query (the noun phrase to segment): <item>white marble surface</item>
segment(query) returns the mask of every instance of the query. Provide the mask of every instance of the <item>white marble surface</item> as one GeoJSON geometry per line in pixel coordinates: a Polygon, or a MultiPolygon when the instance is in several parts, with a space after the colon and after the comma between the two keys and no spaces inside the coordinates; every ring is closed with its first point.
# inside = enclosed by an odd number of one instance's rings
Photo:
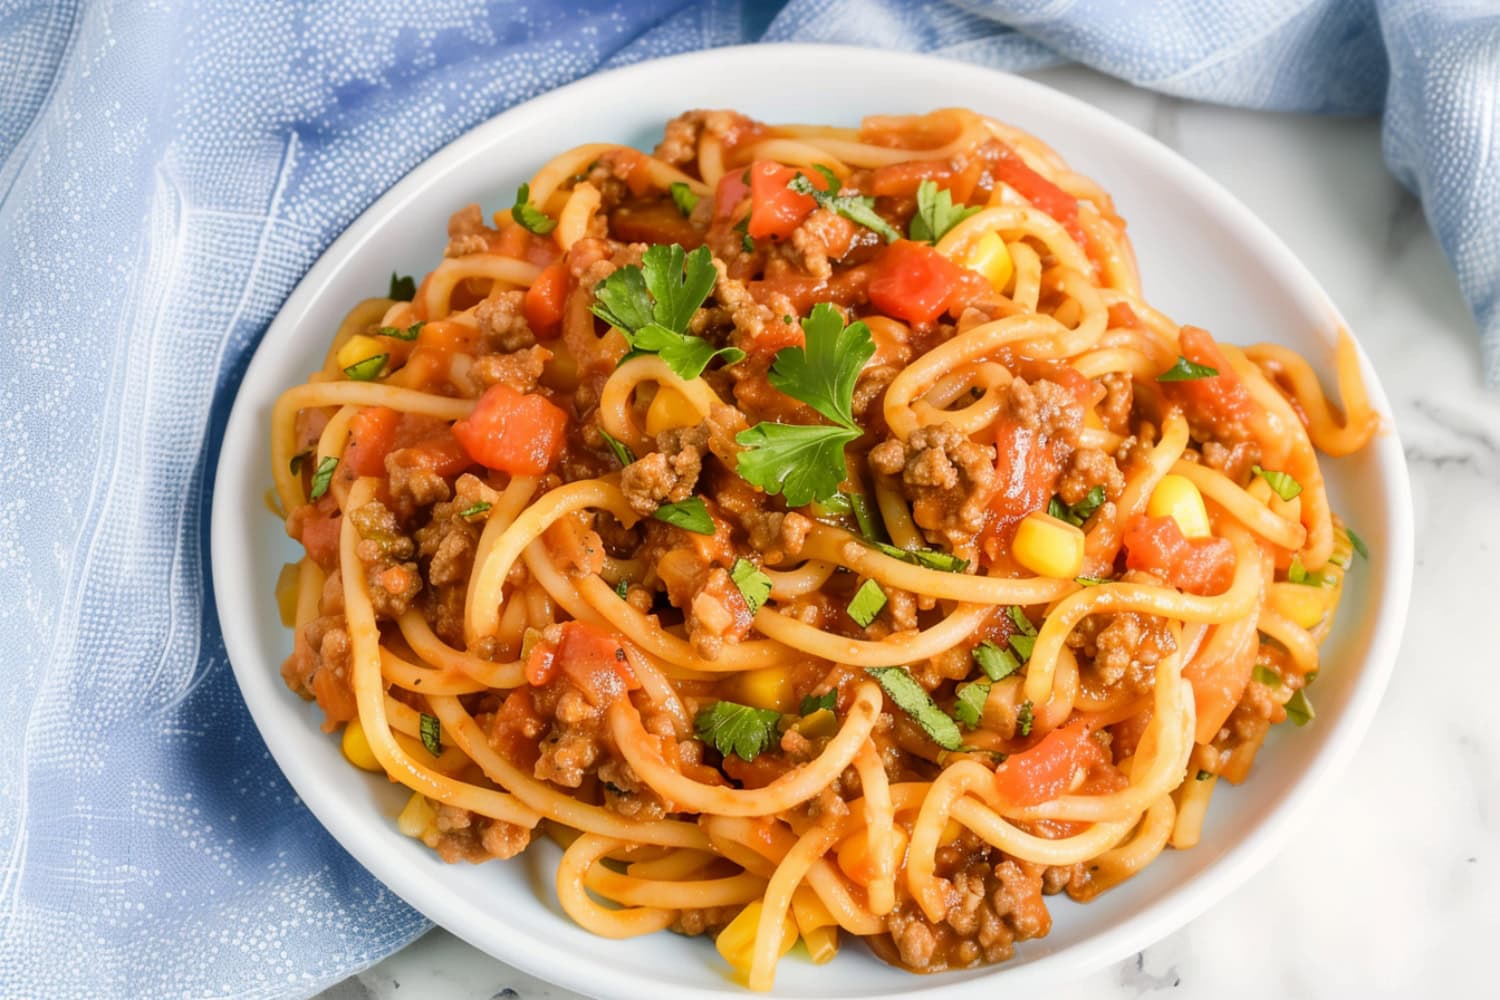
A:
{"type": "MultiPolygon", "coordinates": [[[[1375,724],[1347,775],[1305,819],[1295,843],[1249,883],[1180,931],[1121,964],[1049,993],[1049,1000],[1123,1000],[1161,992],[1188,998],[1468,997],[1497,996],[1489,971],[1500,928],[1500,731],[1489,709],[1500,678],[1500,643],[1484,634],[1500,612],[1495,562],[1500,550],[1500,396],[1479,386],[1476,336],[1451,273],[1414,200],[1388,175],[1381,161],[1378,124],[1228,110],[1155,96],[1080,69],[1036,73],[1037,78],[1095,104],[1168,143],[1220,181],[1260,215],[1309,266],[1345,314],[1385,381],[1411,469],[1417,522],[1416,571],[1411,615],[1400,662],[1375,724]]],[[[408,948],[324,994],[333,1000],[426,998],[539,1000],[575,996],[508,968],[437,929],[408,948]]]]}

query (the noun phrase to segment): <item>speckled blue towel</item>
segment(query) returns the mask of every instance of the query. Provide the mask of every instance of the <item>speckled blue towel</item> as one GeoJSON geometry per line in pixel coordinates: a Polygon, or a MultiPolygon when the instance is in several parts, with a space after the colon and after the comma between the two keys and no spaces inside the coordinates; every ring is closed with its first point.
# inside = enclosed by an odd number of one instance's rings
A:
{"type": "Polygon", "coordinates": [[[0,997],[286,996],[308,994],[395,949],[423,930],[424,922],[352,861],[298,803],[257,737],[229,673],[206,576],[207,489],[224,418],[250,352],[279,304],[326,244],[385,188],[457,134],[511,105],[603,66],[757,38],[829,41],[914,49],[1011,69],[1072,57],[1151,89],[1253,107],[1385,114],[1386,154],[1394,171],[1421,197],[1479,320],[1490,381],[1500,380],[1500,69],[1500,21],[1494,3],[1433,0],[990,0],[953,4],[795,0],[783,9],[738,2],[402,2],[383,0],[195,5],[169,1],[0,0],[0,295],[6,363],[0,367],[0,666],[0,997]]]}

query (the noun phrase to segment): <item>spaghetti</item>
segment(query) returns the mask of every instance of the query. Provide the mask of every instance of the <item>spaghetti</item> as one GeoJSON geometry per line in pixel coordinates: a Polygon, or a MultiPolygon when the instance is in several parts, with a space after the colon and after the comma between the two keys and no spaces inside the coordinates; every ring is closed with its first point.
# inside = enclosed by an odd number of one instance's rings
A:
{"type": "Polygon", "coordinates": [[[883,959],[923,973],[1001,960],[1051,927],[1045,894],[1086,900],[1134,875],[1167,848],[1192,847],[1219,780],[1243,781],[1272,724],[1312,718],[1307,694],[1358,540],[1330,510],[1316,452],[1351,454],[1378,430],[1348,334],[1339,335],[1336,405],[1304,359],[1274,344],[1239,349],[1171,320],[1142,300],[1129,240],[1109,196],[1032,136],[964,109],[868,119],[858,128],[764,125],[732,112],[691,112],[669,123],[654,156],[611,144],[582,145],[546,164],[490,222],[472,205],[451,219],[446,257],[419,283],[393,276],[390,296],[356,304],[309,381],[286,391],[272,412],[273,501],[307,556],[283,573],[277,595],[296,644],[282,671],[291,689],[317,702],[351,762],[412,790],[397,825],[451,861],[512,857],[542,834],[564,846],[556,889],[564,911],[594,933],[618,939],[663,930],[707,935],[752,989],[770,989],[778,960],[801,937],[814,961],[831,959],[843,934],[864,939],[883,959]]]}

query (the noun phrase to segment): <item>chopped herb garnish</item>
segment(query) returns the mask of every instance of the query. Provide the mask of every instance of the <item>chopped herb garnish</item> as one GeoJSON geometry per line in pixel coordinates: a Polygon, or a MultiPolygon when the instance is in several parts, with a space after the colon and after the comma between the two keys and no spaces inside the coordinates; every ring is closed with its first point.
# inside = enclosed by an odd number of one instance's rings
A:
{"type": "Polygon", "coordinates": [[[302,466],[306,459],[312,455],[312,451],[309,449],[292,456],[289,462],[289,469],[291,474],[295,476],[300,474],[302,466]]]}
{"type": "Polygon", "coordinates": [[[1275,494],[1283,501],[1289,501],[1297,497],[1302,491],[1303,487],[1295,478],[1284,472],[1266,469],[1258,465],[1252,465],[1252,472],[1267,482],[1275,494]]]}
{"type": "Polygon", "coordinates": [[[959,689],[954,706],[954,717],[962,724],[970,729],[977,728],[982,717],[983,709],[991,688],[991,682],[987,680],[971,682],[959,689]]]}
{"type": "Polygon", "coordinates": [[[1036,629],[1020,606],[1008,606],[1007,611],[1008,616],[1021,635],[1034,636],[1038,633],[1036,629]]]}
{"type": "Polygon", "coordinates": [[[989,641],[984,641],[973,648],[973,656],[983,673],[992,681],[998,681],[1019,670],[1020,664],[1011,652],[989,641]]]}
{"type": "Polygon", "coordinates": [[[422,744],[432,756],[440,756],[443,750],[441,740],[441,730],[440,721],[434,716],[424,713],[420,717],[419,731],[422,744]]]}
{"type": "Polygon", "coordinates": [[[714,746],[724,756],[734,755],[746,761],[752,761],[773,743],[781,717],[779,712],[726,701],[719,701],[698,713],[695,720],[695,735],[701,740],[714,746]]]}
{"type": "Polygon", "coordinates": [[[621,579],[616,584],[614,590],[622,601],[628,598],[629,588],[629,584],[627,580],[621,579]]]}
{"type": "Polygon", "coordinates": [[[685,217],[690,216],[692,212],[700,200],[700,196],[692,191],[689,185],[684,182],[672,182],[669,186],[669,191],[673,201],[681,214],[685,217]]]}
{"type": "Polygon", "coordinates": [[[916,194],[916,209],[909,226],[909,238],[918,242],[936,243],[953,227],[980,210],[978,206],[954,206],[951,191],[939,188],[932,179],[925,179],[919,184],[916,194]]]}
{"type": "Polygon", "coordinates": [[[1073,580],[1081,586],[1087,587],[1096,586],[1112,582],[1109,578],[1085,576],[1079,576],[1073,580]]]}
{"type": "Polygon", "coordinates": [[[847,475],[844,447],[864,434],[852,413],[853,388],[860,372],[876,350],[868,327],[860,321],[846,326],[838,310],[830,303],[818,303],[803,322],[805,346],[780,349],[767,376],[771,385],[785,394],[808,405],[837,426],[760,423],[736,435],[736,441],[745,448],[737,460],[740,477],[772,494],[782,494],[789,506],[796,507],[834,496],[847,475]]]}
{"type": "Polygon", "coordinates": [[[490,510],[492,506],[491,502],[484,501],[480,501],[459,512],[458,517],[467,518],[484,513],[490,510]]]}
{"type": "Polygon", "coordinates": [[[782,317],[782,322],[787,325],[792,325],[794,322],[794,318],[789,314],[784,314],[782,317]]]}
{"type": "Polygon", "coordinates": [[[1173,366],[1157,376],[1157,382],[1172,382],[1196,380],[1218,376],[1219,373],[1217,369],[1190,361],[1184,357],[1179,356],[1173,366]]]}
{"type": "Polygon", "coordinates": [[[1252,676],[1255,681],[1265,686],[1279,688],[1282,684],[1282,680],[1279,674],[1267,665],[1259,664],[1253,668],[1252,676]]]}
{"type": "Polygon", "coordinates": [[[1011,648],[1022,662],[1029,660],[1033,650],[1037,631],[1021,608],[1017,606],[1010,606],[1007,610],[1008,616],[1018,631],[1010,637],[1008,641],[1011,648]]]}
{"type": "Polygon", "coordinates": [[[840,517],[852,514],[852,508],[849,495],[841,492],[827,498],[813,501],[809,506],[815,517],[840,517]]]}
{"type": "Polygon", "coordinates": [[[401,276],[393,271],[390,278],[389,292],[388,297],[393,300],[402,301],[413,301],[416,290],[416,280],[411,276],[401,276]]]}
{"type": "Polygon", "coordinates": [[[873,580],[866,580],[856,592],[847,609],[850,618],[862,627],[868,627],[875,619],[888,602],[883,589],[873,580]]]}
{"type": "Polygon", "coordinates": [[[855,517],[857,525],[862,536],[872,542],[883,542],[886,537],[882,521],[879,516],[878,507],[870,502],[863,493],[846,494],[855,517]]]}
{"type": "Polygon", "coordinates": [[[312,478],[309,495],[309,500],[316,500],[320,498],[327,492],[333,475],[339,463],[339,458],[332,456],[325,456],[319,463],[312,478]]]}
{"type": "Polygon", "coordinates": [[[529,183],[522,183],[518,189],[512,211],[512,218],[524,228],[538,235],[547,235],[557,226],[555,221],[530,202],[530,194],[529,183]]]}
{"type": "Polygon", "coordinates": [[[1348,536],[1354,552],[1363,558],[1369,559],[1369,551],[1365,542],[1353,529],[1346,526],[1344,530],[1348,536]]]}
{"type": "Polygon", "coordinates": [[[920,549],[908,550],[884,543],[874,542],[875,547],[887,556],[915,565],[946,572],[961,573],[968,567],[968,561],[951,554],[932,549],[920,549]]]}
{"type": "Polygon", "coordinates": [[[746,232],[742,237],[741,243],[742,249],[746,254],[754,253],[756,247],[754,238],[746,232]]]}
{"type": "Polygon", "coordinates": [[[1298,689],[1284,705],[1284,709],[1288,718],[1297,726],[1303,726],[1316,718],[1316,713],[1304,690],[1298,689]]]}
{"type": "Polygon", "coordinates": [[[730,573],[731,579],[739,590],[747,605],[752,616],[756,614],[770,595],[772,584],[770,578],[753,563],[742,558],[734,563],[730,573]]]}
{"type": "Polygon", "coordinates": [[[685,500],[660,506],[651,515],[656,519],[694,533],[705,535],[715,535],[715,526],[703,500],[698,497],[690,497],[685,500]]]}
{"type": "Polygon", "coordinates": [[[1203,769],[1199,769],[1195,776],[1195,780],[1200,781],[1206,781],[1211,780],[1214,776],[1213,772],[1203,769]]]}
{"type": "Polygon", "coordinates": [[[1104,486],[1095,484],[1079,502],[1070,506],[1055,494],[1048,503],[1048,515],[1079,527],[1105,502],[1104,486]]]}
{"type": "Polygon", "coordinates": [[[622,466],[630,465],[637,459],[629,447],[614,437],[600,426],[599,432],[611,452],[622,466]]]}
{"type": "Polygon", "coordinates": [[[1030,735],[1034,721],[1034,712],[1033,705],[1030,699],[1022,702],[1017,711],[1016,726],[1016,731],[1022,738],[1030,735]]]}
{"type": "Polygon", "coordinates": [[[798,173],[787,186],[796,193],[812,197],[818,206],[832,211],[850,221],[879,233],[888,243],[900,239],[900,233],[875,211],[874,198],[857,194],[840,194],[841,183],[833,171],[822,165],[813,166],[825,180],[828,189],[820,189],[804,174],[798,173]]]}
{"type": "Polygon", "coordinates": [[[415,323],[405,328],[390,326],[382,326],[377,329],[377,335],[390,337],[404,341],[414,341],[418,336],[425,325],[425,321],[415,323]]]}
{"type": "Polygon", "coordinates": [[[353,380],[360,381],[368,381],[377,378],[381,373],[389,357],[385,352],[365,359],[343,369],[346,376],[353,380]]]}
{"type": "Polygon", "coordinates": [[[688,255],[679,244],[652,246],[645,252],[641,266],[630,265],[618,269],[594,287],[595,301],[591,312],[623,332],[633,354],[656,353],[682,379],[696,379],[714,358],[721,356],[731,364],[743,359],[745,352],[733,347],[716,348],[706,340],[686,332],[692,317],[713,289],[717,276],[709,249],[701,246],[688,255]]]}
{"type": "Polygon", "coordinates": [[[877,681],[894,704],[914,720],[934,743],[944,749],[954,751],[962,748],[961,733],[955,721],[938,707],[928,694],[903,666],[868,667],[865,672],[877,681]]]}
{"type": "Polygon", "coordinates": [[[807,695],[802,698],[799,709],[799,715],[808,716],[818,711],[823,710],[833,711],[836,705],[837,695],[837,690],[831,690],[821,695],[807,695]]]}

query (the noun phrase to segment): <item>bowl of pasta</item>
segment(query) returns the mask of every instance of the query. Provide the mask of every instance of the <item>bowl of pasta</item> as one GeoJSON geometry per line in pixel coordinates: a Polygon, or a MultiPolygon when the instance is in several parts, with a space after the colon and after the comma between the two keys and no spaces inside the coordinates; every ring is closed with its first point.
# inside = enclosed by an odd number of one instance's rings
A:
{"type": "Polygon", "coordinates": [[[959,995],[1066,979],[1129,954],[1201,912],[1266,860],[1357,747],[1392,669],[1411,583],[1412,519],[1404,461],[1379,380],[1316,281],[1249,211],[1176,154],[1094,108],[1025,79],[922,57],[839,48],[757,47],[680,56],[591,77],[500,115],[447,146],[371,205],[309,271],[266,334],[237,394],[216,479],[212,532],[215,597],[237,680],[269,748],[302,798],[353,856],[432,920],[525,972],[598,997],[959,995]],[[762,86],[779,57],[801,66],[795,94],[762,86]]]}

